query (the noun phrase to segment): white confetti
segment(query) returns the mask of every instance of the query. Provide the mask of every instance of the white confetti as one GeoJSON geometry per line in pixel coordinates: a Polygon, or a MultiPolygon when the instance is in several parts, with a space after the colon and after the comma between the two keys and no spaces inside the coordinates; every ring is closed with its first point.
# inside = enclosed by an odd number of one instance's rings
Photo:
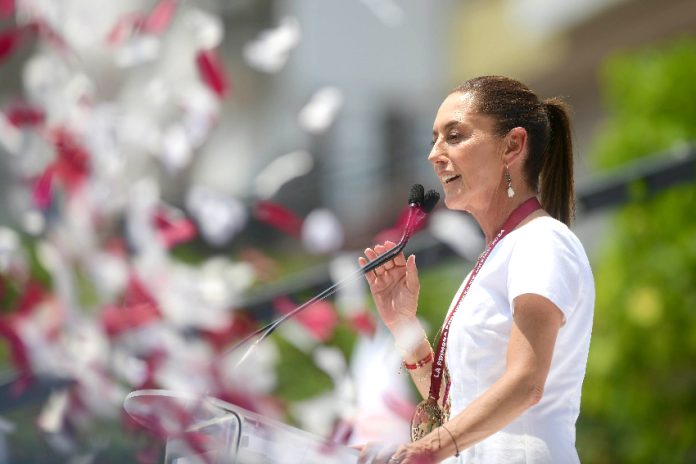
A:
{"type": "Polygon", "coordinates": [[[178,124],[172,124],[162,133],[162,149],[158,156],[169,174],[176,174],[186,167],[187,167],[192,158],[192,149],[191,142],[184,127],[178,124]]]}
{"type": "Polygon", "coordinates": [[[185,20],[188,27],[191,32],[191,37],[196,44],[198,48],[208,50],[218,47],[221,43],[224,35],[224,26],[221,18],[199,9],[192,9],[186,12],[185,20]]]}
{"type": "Polygon", "coordinates": [[[114,61],[117,66],[124,68],[128,68],[154,61],[160,54],[161,45],[158,37],[143,34],[131,37],[122,44],[114,54],[114,61]]]}
{"type": "Polygon", "coordinates": [[[342,246],[344,238],[343,228],[336,217],[330,210],[324,209],[316,209],[309,214],[304,220],[301,234],[303,243],[306,249],[313,253],[322,254],[331,252],[337,250],[342,246]]]}
{"type": "Polygon", "coordinates": [[[307,104],[298,115],[299,124],[305,130],[310,133],[317,134],[325,131],[331,125],[335,118],[337,113],[343,104],[343,94],[338,88],[329,86],[321,89],[315,93],[307,104]]]}
{"type": "Polygon", "coordinates": [[[8,273],[16,264],[22,255],[20,246],[21,244],[18,234],[14,230],[0,225],[0,273],[8,273]]]}
{"type": "Polygon", "coordinates": [[[206,241],[214,245],[220,246],[225,244],[238,232],[244,227],[247,221],[247,212],[245,207],[238,199],[215,191],[207,187],[199,185],[194,185],[189,189],[186,199],[186,208],[196,221],[201,235],[206,241]]]}
{"type": "Polygon", "coordinates": [[[268,199],[275,195],[282,186],[291,180],[304,175],[311,171],[314,164],[312,155],[308,152],[300,149],[277,158],[270,163],[258,174],[254,180],[253,190],[255,195],[262,199],[268,199]]]}
{"type": "Polygon", "coordinates": [[[265,30],[259,34],[258,38],[248,43],[244,46],[243,53],[248,64],[253,68],[266,73],[276,73],[285,65],[289,57],[290,51],[299,43],[300,37],[300,28],[299,23],[295,17],[286,17],[281,20],[278,28],[265,30]]]}

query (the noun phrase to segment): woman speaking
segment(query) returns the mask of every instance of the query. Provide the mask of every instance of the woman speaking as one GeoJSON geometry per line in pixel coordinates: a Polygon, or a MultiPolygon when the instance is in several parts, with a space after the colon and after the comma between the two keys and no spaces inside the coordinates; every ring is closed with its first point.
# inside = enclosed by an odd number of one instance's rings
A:
{"type": "MultiPolygon", "coordinates": [[[[419,284],[415,257],[400,255],[366,275],[378,312],[404,354],[403,363],[423,397],[412,419],[412,442],[393,449],[370,445],[363,447],[360,462],[395,463],[435,463],[450,458],[457,463],[578,463],[575,429],[591,334],[594,303],[594,285],[590,266],[582,245],[568,227],[574,210],[573,159],[569,117],[564,103],[557,99],[541,100],[522,83],[500,76],[483,76],[468,81],[449,94],[437,111],[429,160],[442,183],[447,208],[469,212],[485,234],[486,247],[454,297],[432,347],[417,319],[419,284]]],[[[395,245],[388,242],[366,250],[359,264],[363,265],[395,245]]]]}

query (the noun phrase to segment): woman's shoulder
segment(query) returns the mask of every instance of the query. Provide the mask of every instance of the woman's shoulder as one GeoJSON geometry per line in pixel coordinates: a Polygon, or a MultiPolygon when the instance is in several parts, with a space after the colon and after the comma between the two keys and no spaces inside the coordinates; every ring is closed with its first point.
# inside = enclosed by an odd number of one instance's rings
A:
{"type": "Polygon", "coordinates": [[[515,231],[518,236],[515,246],[534,244],[538,246],[554,248],[556,247],[569,248],[584,255],[585,253],[583,245],[573,231],[564,223],[550,216],[540,216],[523,225],[515,231]]]}

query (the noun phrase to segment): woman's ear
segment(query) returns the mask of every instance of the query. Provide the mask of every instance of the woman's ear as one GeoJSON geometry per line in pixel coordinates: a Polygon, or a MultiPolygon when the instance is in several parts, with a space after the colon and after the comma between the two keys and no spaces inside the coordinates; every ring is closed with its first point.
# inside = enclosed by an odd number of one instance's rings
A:
{"type": "Polygon", "coordinates": [[[503,161],[506,165],[511,165],[516,161],[520,161],[527,151],[527,132],[525,128],[521,127],[515,127],[506,134],[504,142],[503,161]]]}

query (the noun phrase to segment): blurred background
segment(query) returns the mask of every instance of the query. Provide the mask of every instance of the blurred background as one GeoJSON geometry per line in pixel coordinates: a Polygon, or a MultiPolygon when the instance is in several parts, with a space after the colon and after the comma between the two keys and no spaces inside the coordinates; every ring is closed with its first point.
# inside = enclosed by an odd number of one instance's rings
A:
{"type": "MultiPolygon", "coordinates": [[[[583,463],[696,463],[696,151],[696,4],[691,0],[464,0],[346,0],[339,2],[300,0],[0,0],[0,463],[162,463],[162,438],[142,430],[123,411],[124,397],[134,389],[157,388],[210,394],[341,443],[408,439],[408,421],[416,399],[390,338],[377,322],[363,282],[355,275],[359,251],[385,238],[397,236],[411,183],[440,187],[426,159],[434,114],[451,87],[478,74],[504,74],[524,81],[542,97],[564,96],[574,111],[578,208],[574,229],[591,256],[597,287],[595,323],[576,442],[583,463]],[[289,311],[339,280],[344,282],[334,297],[312,305],[256,348],[253,362],[234,369],[236,355],[228,349],[257,326],[289,311]]],[[[439,207],[406,249],[418,257],[422,286],[420,314],[433,339],[451,298],[482,247],[482,237],[470,218],[439,207]]]]}

